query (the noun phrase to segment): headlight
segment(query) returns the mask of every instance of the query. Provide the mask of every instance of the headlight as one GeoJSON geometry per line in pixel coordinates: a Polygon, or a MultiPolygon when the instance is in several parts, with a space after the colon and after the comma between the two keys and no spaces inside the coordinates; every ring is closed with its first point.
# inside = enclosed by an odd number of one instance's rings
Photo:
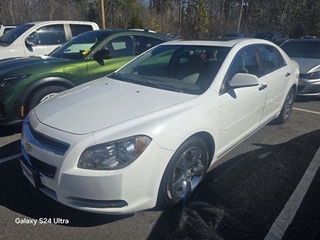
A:
{"type": "Polygon", "coordinates": [[[309,73],[304,75],[303,78],[308,79],[320,79],[320,71],[315,72],[309,73]]]}
{"type": "Polygon", "coordinates": [[[101,144],[87,148],[80,157],[78,164],[78,168],[101,170],[112,170],[119,169],[123,168],[127,166],[137,159],[147,147],[151,141],[151,138],[144,136],[134,136],[131,137],[112,142],[101,144]]]}
{"type": "Polygon", "coordinates": [[[12,77],[0,78],[0,87],[11,86],[15,85],[16,84],[22,80],[31,76],[31,74],[25,74],[27,75],[16,76],[12,77]]]}

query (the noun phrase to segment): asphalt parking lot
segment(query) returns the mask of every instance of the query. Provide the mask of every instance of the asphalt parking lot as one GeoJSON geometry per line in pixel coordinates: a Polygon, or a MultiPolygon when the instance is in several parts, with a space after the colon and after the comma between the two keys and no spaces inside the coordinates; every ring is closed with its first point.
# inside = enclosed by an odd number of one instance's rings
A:
{"type": "Polygon", "coordinates": [[[17,157],[20,153],[19,132],[19,127],[0,129],[0,213],[1,217],[0,230],[0,239],[50,239],[54,238],[71,239],[230,239],[320,239],[320,205],[318,200],[320,196],[320,174],[318,169],[320,160],[320,99],[304,100],[298,99],[295,103],[292,115],[288,122],[282,125],[275,125],[271,123],[249,138],[215,164],[215,168],[210,172],[192,200],[170,209],[155,209],[144,211],[128,216],[112,216],[91,214],[77,211],[57,203],[33,188],[22,174],[17,157]]]}

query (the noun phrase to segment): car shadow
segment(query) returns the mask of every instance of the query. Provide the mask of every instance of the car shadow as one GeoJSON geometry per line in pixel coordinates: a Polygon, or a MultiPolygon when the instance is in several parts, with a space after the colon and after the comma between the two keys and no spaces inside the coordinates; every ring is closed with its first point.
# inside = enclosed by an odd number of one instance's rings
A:
{"type": "Polygon", "coordinates": [[[20,139],[15,141],[14,141],[3,146],[0,146],[0,159],[3,159],[8,157],[13,156],[20,153],[21,152],[20,149],[21,149],[20,144],[20,139]]]}
{"type": "Polygon", "coordinates": [[[213,169],[199,187],[197,192],[193,198],[173,208],[165,208],[149,236],[148,240],[179,239],[264,239],[274,221],[293,192],[319,147],[320,143],[320,129],[313,132],[300,136],[285,143],[274,145],[265,145],[255,144],[261,148],[233,158],[213,169]]]}
{"type": "Polygon", "coordinates": [[[19,133],[21,133],[22,125],[20,124],[21,125],[7,126],[0,126],[0,137],[4,137],[12,135],[19,133]]]}
{"type": "Polygon", "coordinates": [[[296,102],[305,102],[316,101],[320,101],[320,97],[310,97],[296,96],[295,101],[296,102]]]}

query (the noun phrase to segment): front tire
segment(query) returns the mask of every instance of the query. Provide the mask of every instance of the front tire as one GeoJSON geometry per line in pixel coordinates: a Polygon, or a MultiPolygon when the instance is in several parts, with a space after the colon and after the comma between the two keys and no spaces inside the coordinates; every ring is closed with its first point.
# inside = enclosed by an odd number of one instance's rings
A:
{"type": "Polygon", "coordinates": [[[173,206],[177,204],[183,200],[186,200],[193,196],[198,186],[202,181],[205,177],[207,172],[209,161],[209,153],[208,148],[206,144],[201,138],[197,137],[191,137],[184,142],[177,150],[172,157],[164,173],[159,193],[160,203],[169,206],[173,206]]]}
{"type": "Polygon", "coordinates": [[[67,89],[66,87],[56,85],[52,85],[50,86],[44,87],[37,90],[30,95],[27,101],[26,106],[27,113],[25,113],[25,115],[29,112],[35,107],[42,101],[50,97],[56,93],[62,92],[63,91],[67,89]]]}
{"type": "Polygon", "coordinates": [[[291,114],[295,97],[295,92],[293,88],[291,88],[287,96],[286,97],[285,101],[281,110],[280,114],[277,119],[277,123],[280,124],[285,123],[289,118],[291,114]]]}

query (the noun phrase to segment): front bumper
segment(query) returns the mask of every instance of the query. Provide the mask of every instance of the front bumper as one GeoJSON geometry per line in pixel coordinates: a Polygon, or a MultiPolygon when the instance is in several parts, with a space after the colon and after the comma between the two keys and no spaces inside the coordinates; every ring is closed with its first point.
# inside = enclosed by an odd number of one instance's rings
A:
{"type": "MultiPolygon", "coordinates": [[[[161,149],[155,141],[152,141],[142,155],[131,164],[125,168],[111,171],[99,170],[91,170],[81,169],[77,167],[78,160],[82,152],[88,145],[92,145],[94,141],[91,134],[84,135],[73,135],[55,130],[50,129],[51,134],[44,135],[29,127],[26,120],[23,127],[21,143],[22,153],[21,160],[24,166],[35,172],[34,181],[37,188],[50,197],[63,204],[79,210],[97,213],[114,214],[128,214],[154,207],[156,204],[158,191],[163,173],[167,164],[173,153],[172,151],[161,149]],[[54,150],[46,145],[54,145],[52,141],[56,141],[58,135],[71,145],[64,153],[59,150],[54,150]]],[[[48,130],[46,126],[39,124],[41,128],[48,130]]]]}
{"type": "Polygon", "coordinates": [[[19,100],[15,100],[14,91],[13,89],[0,88],[0,126],[4,126],[21,124],[23,121],[23,117],[17,117],[20,116],[20,110],[18,104],[19,100]]]}
{"type": "Polygon", "coordinates": [[[320,96],[320,79],[308,79],[300,78],[299,81],[297,95],[300,96],[320,96]]]}

